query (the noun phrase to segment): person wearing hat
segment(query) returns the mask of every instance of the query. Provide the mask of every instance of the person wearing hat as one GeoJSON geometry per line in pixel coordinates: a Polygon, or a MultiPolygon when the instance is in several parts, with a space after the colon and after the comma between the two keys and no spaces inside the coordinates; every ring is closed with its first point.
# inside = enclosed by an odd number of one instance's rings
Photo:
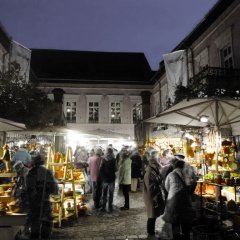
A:
{"type": "Polygon", "coordinates": [[[33,166],[29,172],[26,179],[27,191],[28,198],[29,202],[29,209],[27,221],[27,226],[30,225],[31,239],[49,239],[51,234],[52,226],[52,212],[50,200],[50,194],[54,194],[54,195],[58,194],[58,185],[54,176],[51,170],[47,169],[44,165],[45,160],[43,156],[39,154],[32,156],[32,162],[33,166]]]}

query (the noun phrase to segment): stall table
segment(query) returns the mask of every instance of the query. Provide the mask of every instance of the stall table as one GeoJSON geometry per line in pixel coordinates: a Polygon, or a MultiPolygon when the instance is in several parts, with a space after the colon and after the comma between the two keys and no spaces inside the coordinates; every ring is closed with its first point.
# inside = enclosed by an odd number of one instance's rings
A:
{"type": "Polygon", "coordinates": [[[23,229],[26,219],[26,214],[18,213],[8,213],[5,215],[0,215],[0,229],[1,239],[8,240],[14,240],[17,233],[18,232],[23,229]]]}

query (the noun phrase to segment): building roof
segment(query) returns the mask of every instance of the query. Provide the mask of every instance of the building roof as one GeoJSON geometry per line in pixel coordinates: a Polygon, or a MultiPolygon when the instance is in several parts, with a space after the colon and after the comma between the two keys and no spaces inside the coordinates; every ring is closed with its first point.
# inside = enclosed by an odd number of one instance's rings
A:
{"type": "Polygon", "coordinates": [[[148,61],[143,53],[109,52],[78,51],[44,49],[32,49],[31,62],[31,73],[41,82],[56,83],[60,82],[63,83],[116,83],[139,84],[149,84],[151,79],[155,72],[151,70],[148,61]]]}
{"type": "Polygon", "coordinates": [[[2,45],[6,50],[7,51],[9,52],[10,51],[11,41],[11,37],[9,36],[4,28],[0,22],[0,44],[2,44],[2,45]]]}
{"type": "Polygon", "coordinates": [[[218,0],[218,1],[210,10],[206,15],[188,35],[171,51],[174,51],[185,48],[189,47],[195,41],[207,30],[222,13],[234,2],[237,0],[218,0]]]}

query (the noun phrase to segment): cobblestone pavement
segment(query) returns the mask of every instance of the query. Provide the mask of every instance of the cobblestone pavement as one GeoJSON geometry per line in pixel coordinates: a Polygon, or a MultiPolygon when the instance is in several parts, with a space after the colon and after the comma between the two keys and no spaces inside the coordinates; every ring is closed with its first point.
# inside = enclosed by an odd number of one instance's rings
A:
{"type": "MultiPolygon", "coordinates": [[[[135,193],[130,193],[130,209],[125,211],[119,210],[119,207],[123,206],[123,197],[121,193],[116,189],[114,196],[114,209],[112,213],[107,212],[102,212],[99,210],[93,210],[93,203],[90,195],[86,195],[88,209],[89,209],[86,216],[80,216],[77,221],[75,220],[70,221],[70,220],[63,224],[62,228],[54,228],[53,233],[53,239],[82,239],[86,240],[121,239],[147,239],[146,226],[147,219],[146,212],[144,205],[143,196],[141,189],[135,193]]],[[[158,221],[156,224],[156,228],[157,230],[158,221]]]]}
{"type": "MultiPolygon", "coordinates": [[[[60,228],[57,227],[53,229],[52,239],[65,240],[102,240],[141,239],[149,239],[147,236],[146,226],[147,222],[147,216],[143,198],[142,187],[142,182],[140,188],[136,193],[130,193],[130,209],[122,211],[119,208],[124,204],[124,198],[122,194],[118,188],[118,184],[116,184],[114,195],[113,208],[113,212],[102,212],[93,208],[92,194],[86,194],[86,203],[88,208],[87,215],[81,216],[76,220],[67,220],[66,222],[62,221],[62,227],[60,228]]],[[[159,218],[157,218],[156,223],[156,233],[159,229],[159,218]]],[[[153,237],[151,237],[151,240],[158,240],[158,233],[153,237]]],[[[198,208],[200,203],[200,199],[193,204],[198,208]]],[[[192,235],[191,239],[194,237],[192,235]]]]}

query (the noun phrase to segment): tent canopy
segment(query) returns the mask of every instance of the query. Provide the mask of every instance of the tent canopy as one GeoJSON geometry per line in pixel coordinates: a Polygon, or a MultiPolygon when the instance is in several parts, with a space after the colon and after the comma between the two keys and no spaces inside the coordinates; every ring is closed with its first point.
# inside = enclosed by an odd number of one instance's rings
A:
{"type": "Polygon", "coordinates": [[[127,138],[127,140],[130,136],[127,134],[120,133],[111,131],[110,130],[106,130],[98,128],[99,129],[91,130],[87,133],[94,135],[97,135],[98,137],[107,138],[127,138]]]}
{"type": "Polygon", "coordinates": [[[219,129],[224,128],[228,128],[233,130],[237,130],[240,122],[240,100],[229,99],[221,98],[199,98],[197,99],[186,99],[159,114],[155,117],[150,118],[145,121],[147,122],[160,123],[178,125],[192,126],[199,127],[203,127],[207,125],[215,126],[219,129]],[[200,117],[204,115],[207,116],[209,119],[208,123],[201,122],[200,117]]]}
{"type": "Polygon", "coordinates": [[[26,129],[25,124],[24,124],[17,122],[2,118],[0,118],[0,131],[9,131],[24,130],[26,129]]]}

